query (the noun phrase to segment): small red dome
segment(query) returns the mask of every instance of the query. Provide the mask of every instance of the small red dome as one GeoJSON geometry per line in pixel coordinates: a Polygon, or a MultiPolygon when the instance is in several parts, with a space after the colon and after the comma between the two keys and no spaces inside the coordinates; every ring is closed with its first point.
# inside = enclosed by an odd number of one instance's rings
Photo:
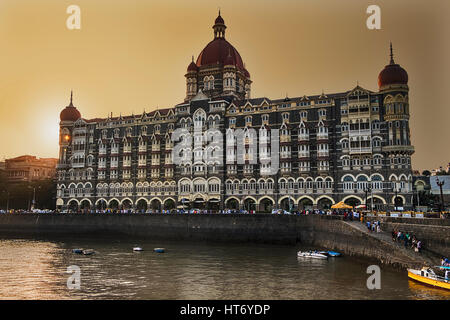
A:
{"type": "Polygon", "coordinates": [[[60,116],[60,120],[63,121],[73,121],[73,122],[81,118],[81,115],[79,111],[74,107],[72,102],[73,100],[73,94],[71,91],[70,104],[66,108],[61,111],[60,116]]]}
{"type": "Polygon", "coordinates": [[[400,65],[396,64],[390,64],[385,67],[380,73],[378,77],[378,82],[379,88],[380,88],[387,85],[396,84],[402,84],[406,85],[408,82],[408,75],[407,73],[400,65]]]}
{"type": "Polygon", "coordinates": [[[198,70],[198,68],[196,64],[192,61],[189,65],[187,69],[187,72],[195,71],[196,73],[198,70]]]}
{"type": "Polygon", "coordinates": [[[393,53],[392,44],[391,42],[390,49],[390,58],[391,56],[390,64],[386,65],[384,69],[380,73],[378,77],[378,84],[380,89],[384,86],[395,84],[407,85],[408,81],[408,75],[405,69],[403,69],[400,65],[395,63],[393,53]]]}
{"type": "Polygon", "coordinates": [[[63,121],[73,121],[73,122],[81,118],[81,114],[80,113],[73,105],[69,105],[65,109],[64,108],[60,114],[60,120],[63,121]]]}
{"type": "Polygon", "coordinates": [[[244,75],[248,78],[250,78],[250,75],[247,69],[244,68],[243,73],[244,71],[244,75]]]}

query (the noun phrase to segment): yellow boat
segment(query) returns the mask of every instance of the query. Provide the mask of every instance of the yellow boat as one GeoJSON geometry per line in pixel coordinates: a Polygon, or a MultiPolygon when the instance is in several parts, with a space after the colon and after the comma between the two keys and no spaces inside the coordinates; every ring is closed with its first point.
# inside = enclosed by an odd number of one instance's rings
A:
{"type": "Polygon", "coordinates": [[[446,280],[446,279],[435,274],[435,273],[431,268],[427,267],[424,267],[420,270],[412,269],[408,269],[408,277],[414,280],[422,283],[428,285],[445,289],[450,290],[450,280],[446,280]]]}

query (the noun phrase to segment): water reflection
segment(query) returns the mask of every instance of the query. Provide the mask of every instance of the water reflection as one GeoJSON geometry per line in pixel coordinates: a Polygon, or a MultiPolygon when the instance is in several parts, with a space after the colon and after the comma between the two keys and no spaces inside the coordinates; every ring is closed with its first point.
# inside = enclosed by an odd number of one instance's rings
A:
{"type": "Polygon", "coordinates": [[[405,273],[382,267],[382,290],[368,290],[366,286],[368,262],[348,257],[332,258],[324,260],[297,258],[299,247],[243,244],[211,244],[143,241],[116,239],[87,239],[66,238],[62,239],[8,239],[0,240],[0,298],[5,299],[449,299],[450,293],[443,290],[425,287],[409,282],[405,273]],[[68,276],[66,270],[69,265],[78,265],[81,269],[81,290],[68,290],[66,284],[68,276]],[[72,248],[93,248],[97,253],[89,257],[71,253],[72,248]],[[165,247],[169,250],[161,255],[152,251],[153,247],[165,247]],[[133,252],[132,248],[137,245],[144,247],[144,252],[133,252]]]}
{"type": "Polygon", "coordinates": [[[408,282],[409,289],[411,290],[414,299],[429,299],[429,297],[440,297],[443,299],[450,299],[450,291],[437,288],[419,283],[415,281],[409,279],[408,282]]]}

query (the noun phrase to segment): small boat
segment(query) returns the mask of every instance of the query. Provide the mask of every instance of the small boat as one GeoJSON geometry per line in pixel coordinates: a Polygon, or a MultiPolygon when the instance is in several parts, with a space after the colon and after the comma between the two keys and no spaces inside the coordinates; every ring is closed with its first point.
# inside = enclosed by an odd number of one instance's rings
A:
{"type": "Polygon", "coordinates": [[[332,257],[337,257],[341,256],[341,253],[336,252],[332,251],[328,251],[328,255],[332,257]]]}
{"type": "Polygon", "coordinates": [[[325,255],[316,251],[307,251],[305,252],[299,251],[297,255],[299,257],[303,257],[319,259],[326,259],[328,258],[327,255],[325,255]]]}
{"type": "Polygon", "coordinates": [[[321,251],[318,253],[332,257],[337,257],[341,256],[341,254],[337,252],[331,251],[321,251]]]}
{"type": "Polygon", "coordinates": [[[86,250],[82,250],[82,254],[85,255],[91,255],[95,253],[96,252],[92,249],[84,249],[86,250]]]}
{"type": "Polygon", "coordinates": [[[436,275],[436,274],[431,268],[427,267],[423,267],[421,270],[413,269],[407,269],[408,273],[408,277],[413,280],[420,282],[420,283],[449,290],[450,290],[450,279],[446,279],[443,277],[436,275]]]}
{"type": "Polygon", "coordinates": [[[140,247],[135,247],[134,246],[133,251],[139,252],[144,250],[140,247]]]}
{"type": "Polygon", "coordinates": [[[78,254],[82,254],[83,253],[83,249],[77,248],[76,249],[72,249],[72,252],[78,254]]]}
{"type": "Polygon", "coordinates": [[[165,248],[154,248],[154,252],[159,253],[164,253],[165,252],[165,248]]]}

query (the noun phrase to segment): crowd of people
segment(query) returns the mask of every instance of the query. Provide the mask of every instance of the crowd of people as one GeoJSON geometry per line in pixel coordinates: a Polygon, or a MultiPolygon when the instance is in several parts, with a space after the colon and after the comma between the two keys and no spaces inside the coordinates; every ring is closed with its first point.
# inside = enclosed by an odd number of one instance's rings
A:
{"type": "MultiPolygon", "coordinates": [[[[153,214],[253,214],[258,213],[254,210],[238,209],[224,209],[220,210],[202,209],[190,209],[186,208],[170,209],[118,209],[109,208],[105,209],[79,209],[75,210],[71,209],[59,210],[41,210],[35,209],[30,212],[37,213],[98,213],[111,214],[130,213],[153,214]]],[[[333,215],[342,216],[344,220],[349,220],[351,221],[360,219],[361,215],[359,211],[348,210],[324,209],[309,209],[289,211],[281,209],[274,209],[270,211],[273,214],[309,215],[333,215]]],[[[11,209],[8,213],[28,213],[28,210],[15,210],[11,209]]],[[[0,210],[0,213],[6,213],[6,210],[0,210]]]]}
{"type": "Polygon", "coordinates": [[[392,232],[392,239],[394,242],[398,242],[403,243],[405,248],[412,247],[416,252],[420,252],[423,246],[423,242],[416,237],[416,236],[409,232],[405,232],[400,230],[393,229],[392,232]]]}
{"type": "Polygon", "coordinates": [[[366,224],[367,227],[369,232],[375,232],[379,233],[381,232],[380,221],[367,221],[366,224]]]}

